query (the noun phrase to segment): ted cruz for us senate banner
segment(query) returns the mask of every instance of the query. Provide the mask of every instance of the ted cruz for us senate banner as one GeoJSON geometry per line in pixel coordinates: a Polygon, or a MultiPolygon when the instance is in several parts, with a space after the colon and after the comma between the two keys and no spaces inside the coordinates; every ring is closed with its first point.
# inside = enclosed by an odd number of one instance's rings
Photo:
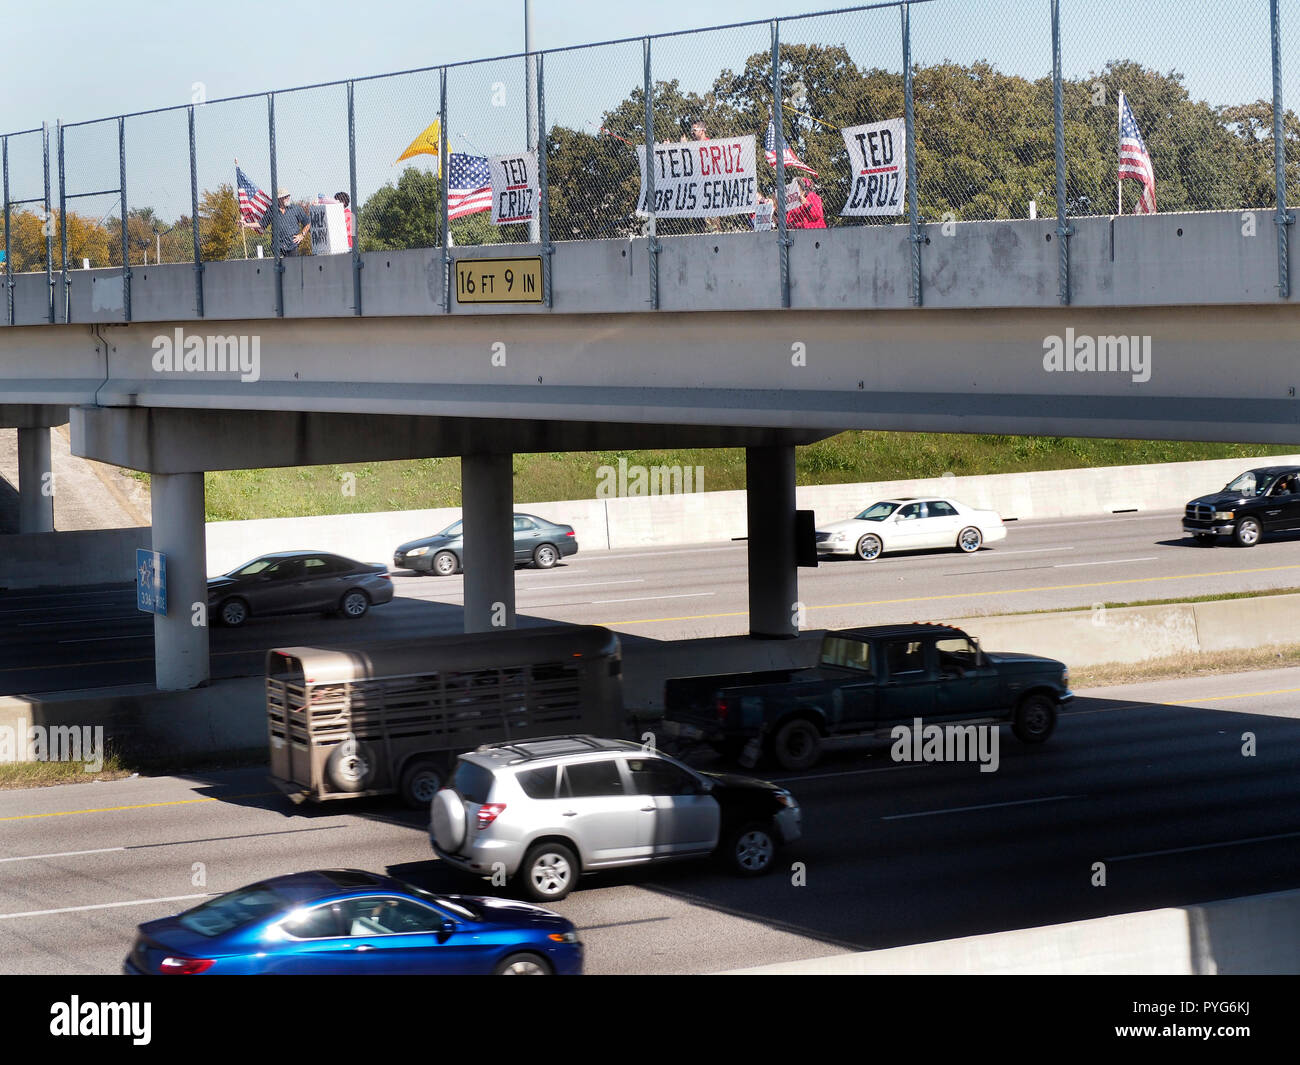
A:
{"type": "Polygon", "coordinates": [[[905,143],[905,119],[898,119],[842,128],[842,133],[852,168],[852,183],[841,216],[858,216],[901,215],[906,192],[905,143]]]}
{"type": "MultiPolygon", "coordinates": [[[[705,218],[754,213],[757,203],[756,188],[755,139],[751,136],[653,144],[653,157],[655,193],[654,213],[661,218],[705,218]]],[[[647,215],[645,155],[644,145],[637,145],[642,184],[636,214],[643,217],[647,215]]]]}

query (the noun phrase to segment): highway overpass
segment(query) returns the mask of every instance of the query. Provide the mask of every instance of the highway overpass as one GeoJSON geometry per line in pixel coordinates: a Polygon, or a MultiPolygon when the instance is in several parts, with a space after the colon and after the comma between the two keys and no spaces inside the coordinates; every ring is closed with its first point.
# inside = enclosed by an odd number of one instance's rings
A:
{"type": "MultiPolygon", "coordinates": [[[[1273,212],[1231,212],[1071,220],[1068,304],[1063,303],[1056,220],[1010,220],[922,226],[915,245],[905,224],[788,232],[789,307],[782,307],[782,257],[778,232],[714,234],[636,239],[367,253],[357,282],[350,255],[286,259],[280,286],[270,260],[183,264],[72,272],[67,290],[40,274],[16,275],[14,325],[0,329],[0,420],[20,429],[24,529],[50,528],[49,507],[38,500],[42,429],[70,417],[76,454],[153,474],[154,548],[167,554],[169,594],[178,605],[204,601],[202,471],[453,455],[462,456],[467,549],[465,626],[479,631],[515,614],[510,532],[512,452],[687,447],[747,447],[751,632],[788,637],[795,627],[794,447],[849,428],[1300,443],[1299,306],[1279,293],[1277,244],[1266,236],[1273,212]],[[446,287],[459,262],[504,256],[542,259],[549,303],[464,304],[446,287]]],[[[190,687],[207,679],[207,633],[184,608],[155,619],[159,687],[190,687]]]]}

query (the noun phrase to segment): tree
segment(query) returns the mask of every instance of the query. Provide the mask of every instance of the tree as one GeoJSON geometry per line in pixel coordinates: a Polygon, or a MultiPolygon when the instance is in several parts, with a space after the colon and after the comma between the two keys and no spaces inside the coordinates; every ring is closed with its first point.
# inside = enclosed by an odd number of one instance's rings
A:
{"type": "Polygon", "coordinates": [[[365,203],[361,210],[359,224],[362,251],[389,250],[408,248],[426,248],[439,246],[441,226],[441,190],[439,178],[425,170],[410,165],[402,172],[396,185],[387,183],[375,192],[365,203]]]}
{"type": "Polygon", "coordinates": [[[205,191],[202,195],[199,208],[200,251],[204,261],[219,261],[236,257],[242,257],[243,245],[241,238],[241,217],[237,200],[232,184],[222,183],[217,189],[205,191]]]}
{"type": "MultiPolygon", "coordinates": [[[[11,213],[10,248],[14,272],[44,271],[46,259],[46,227],[40,215],[30,211],[18,210],[11,213]]],[[[110,266],[109,233],[105,225],[69,211],[67,217],[67,238],[69,263],[72,268],[80,268],[83,259],[88,259],[92,267],[110,266]]],[[[62,235],[59,227],[60,217],[57,211],[51,211],[51,262],[53,270],[62,271],[62,235]]]]}

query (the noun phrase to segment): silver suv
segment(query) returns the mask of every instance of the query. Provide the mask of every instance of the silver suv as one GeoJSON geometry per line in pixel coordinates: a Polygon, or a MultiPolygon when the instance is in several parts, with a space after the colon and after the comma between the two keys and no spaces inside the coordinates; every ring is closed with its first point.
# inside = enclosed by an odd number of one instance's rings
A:
{"type": "Polygon", "coordinates": [[[431,804],[430,839],[439,858],[465,871],[484,877],[514,877],[532,900],[551,903],[568,895],[581,874],[594,870],[718,854],[739,876],[755,876],[771,869],[778,847],[801,838],[801,811],[791,793],[775,785],[739,775],[700,773],[658,752],[627,741],[581,736],[565,736],[486,745],[460,757],[450,785],[436,793],[431,804]]]}

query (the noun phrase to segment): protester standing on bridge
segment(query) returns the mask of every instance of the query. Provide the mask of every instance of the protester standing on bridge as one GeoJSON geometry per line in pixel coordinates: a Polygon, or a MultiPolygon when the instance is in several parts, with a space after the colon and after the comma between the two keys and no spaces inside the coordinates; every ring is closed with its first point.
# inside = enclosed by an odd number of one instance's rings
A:
{"type": "Polygon", "coordinates": [[[787,229],[806,228],[811,229],[826,228],[822,200],[814,190],[813,180],[809,177],[800,177],[796,184],[799,200],[799,205],[788,210],[786,218],[787,229]]]}
{"type": "MultiPolygon", "coordinates": [[[[708,141],[709,135],[706,124],[702,119],[696,119],[690,123],[689,127],[691,136],[695,141],[708,141]]],[[[722,219],[718,217],[704,219],[705,232],[710,233],[722,232],[723,227],[722,219]]],[[[680,141],[687,142],[688,138],[683,134],[680,141]]]]}
{"type": "MultiPolygon", "coordinates": [[[[278,209],[280,213],[280,257],[290,257],[298,254],[298,249],[310,230],[310,219],[306,211],[299,204],[290,204],[290,191],[283,187],[278,190],[278,209]]],[[[273,229],[272,216],[272,208],[268,208],[255,230],[260,233],[273,229]]]]}
{"type": "Polygon", "coordinates": [[[354,236],[353,225],[353,214],[350,207],[350,196],[345,192],[339,191],[335,196],[335,200],[343,205],[349,249],[352,249],[354,236]]]}

